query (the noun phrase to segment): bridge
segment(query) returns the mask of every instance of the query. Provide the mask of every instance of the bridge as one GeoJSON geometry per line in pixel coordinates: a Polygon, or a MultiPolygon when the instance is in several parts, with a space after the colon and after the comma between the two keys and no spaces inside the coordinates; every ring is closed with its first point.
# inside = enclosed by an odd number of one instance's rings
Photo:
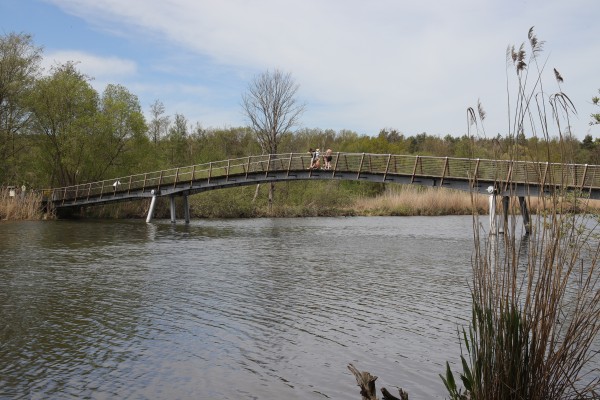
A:
{"type": "Polygon", "coordinates": [[[519,197],[524,218],[528,223],[528,213],[525,198],[529,196],[539,196],[559,190],[566,190],[595,199],[600,199],[600,165],[566,164],[556,163],[423,156],[361,153],[338,153],[332,154],[331,169],[310,169],[311,156],[307,153],[294,153],[251,156],[145,173],[46,190],[45,202],[57,209],[87,206],[148,198],[152,199],[147,219],[151,222],[157,197],[169,196],[171,200],[171,221],[175,222],[175,197],[180,196],[184,197],[185,222],[190,222],[187,196],[209,190],[264,183],[299,180],[346,180],[419,185],[485,193],[502,196],[504,207],[507,212],[509,195],[519,197]]]}

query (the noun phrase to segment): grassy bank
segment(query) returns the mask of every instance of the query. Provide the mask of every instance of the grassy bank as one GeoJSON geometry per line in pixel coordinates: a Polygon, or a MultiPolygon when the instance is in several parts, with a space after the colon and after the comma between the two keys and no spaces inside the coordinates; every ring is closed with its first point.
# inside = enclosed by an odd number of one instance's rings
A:
{"type": "MultiPolygon", "coordinates": [[[[266,194],[268,185],[242,187],[212,191],[189,197],[191,218],[238,218],[344,216],[426,216],[488,214],[488,195],[439,188],[404,185],[359,184],[351,182],[319,181],[283,183],[276,186],[276,204],[269,210],[266,194]]],[[[45,217],[40,210],[41,199],[31,192],[24,197],[10,197],[7,190],[0,194],[0,219],[41,219],[45,217]]],[[[90,218],[110,219],[145,218],[149,208],[149,199],[92,207],[83,210],[83,217],[90,218]]],[[[575,199],[571,197],[562,198],[558,203],[544,201],[534,197],[528,199],[530,212],[534,214],[546,212],[552,207],[558,207],[563,210],[600,213],[600,201],[575,199]]],[[[170,218],[169,198],[159,198],[154,218],[170,218]]],[[[183,211],[182,198],[176,198],[177,216],[181,218],[183,211]]],[[[518,200],[511,198],[511,210],[519,213],[518,207],[512,206],[518,200]]],[[[500,196],[498,198],[498,212],[501,212],[500,196]]]]}

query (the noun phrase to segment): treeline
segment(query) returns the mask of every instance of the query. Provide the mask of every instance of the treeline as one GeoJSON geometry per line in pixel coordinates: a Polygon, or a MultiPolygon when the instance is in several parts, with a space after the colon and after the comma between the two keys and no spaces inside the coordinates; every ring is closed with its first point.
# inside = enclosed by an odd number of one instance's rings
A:
{"type": "MultiPolygon", "coordinates": [[[[101,94],[90,85],[90,78],[78,71],[75,61],[59,65],[46,72],[41,69],[42,49],[34,44],[30,35],[12,33],[0,37],[0,186],[12,185],[39,188],[63,186],[149,171],[258,154],[261,148],[253,131],[247,127],[215,128],[205,129],[199,122],[192,123],[182,114],[166,115],[164,105],[158,99],[148,108],[149,119],[145,117],[137,96],[121,85],[109,83],[101,94]]],[[[329,129],[306,128],[283,134],[278,148],[280,153],[308,151],[309,147],[345,152],[359,152],[426,155],[455,157],[502,158],[600,164],[600,140],[588,136],[582,141],[570,136],[544,140],[533,137],[483,137],[471,134],[438,136],[424,133],[407,137],[396,129],[387,128],[371,135],[362,135],[350,130],[333,131],[329,129]],[[558,159],[559,155],[569,154],[569,160],[558,159]]]]}

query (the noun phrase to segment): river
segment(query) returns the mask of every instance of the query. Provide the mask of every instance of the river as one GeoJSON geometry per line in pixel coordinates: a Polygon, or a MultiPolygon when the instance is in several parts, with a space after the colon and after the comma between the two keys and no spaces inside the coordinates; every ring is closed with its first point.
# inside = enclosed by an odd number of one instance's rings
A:
{"type": "Polygon", "coordinates": [[[396,385],[405,388],[412,399],[444,398],[445,390],[438,374],[444,373],[446,361],[460,361],[457,327],[466,325],[470,310],[469,285],[473,244],[471,216],[457,217],[390,217],[194,220],[188,225],[163,221],[60,221],[6,222],[0,223],[0,398],[41,398],[232,399],[361,399],[354,377],[346,367],[350,363],[379,377],[377,387],[384,386],[397,395],[396,385]]]}

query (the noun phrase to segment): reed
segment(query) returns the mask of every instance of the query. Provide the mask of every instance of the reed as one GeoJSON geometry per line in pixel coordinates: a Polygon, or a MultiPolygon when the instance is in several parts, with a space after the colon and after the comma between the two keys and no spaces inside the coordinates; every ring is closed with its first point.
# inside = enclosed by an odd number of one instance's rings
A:
{"type": "MultiPolygon", "coordinates": [[[[600,243],[598,233],[599,220],[590,201],[564,188],[558,187],[551,194],[538,199],[537,216],[533,219],[530,235],[517,230],[513,212],[509,230],[502,236],[483,230],[477,215],[473,218],[475,251],[472,259],[473,275],[471,283],[472,313],[470,325],[459,334],[463,347],[460,359],[462,389],[458,384],[448,363],[445,375],[441,376],[451,399],[600,399],[600,367],[593,367],[599,351],[593,347],[600,333],[600,243]]],[[[561,125],[568,126],[569,113],[575,112],[571,102],[562,91],[554,95],[545,94],[540,79],[536,77],[533,91],[527,90],[526,65],[537,67],[540,75],[543,68],[537,66],[536,56],[541,49],[541,44],[530,29],[531,56],[527,61],[523,44],[517,51],[514,46],[507,52],[519,78],[511,136],[517,145],[519,135],[526,129],[541,134],[546,142],[554,128],[562,135],[561,125]],[[546,110],[552,110],[551,118],[546,116],[546,110]]],[[[564,163],[568,162],[571,155],[565,149],[560,156],[564,163]]],[[[559,87],[563,80],[561,75],[554,71],[559,87]]]]}
{"type": "MultiPolygon", "coordinates": [[[[488,214],[488,195],[441,188],[425,187],[407,185],[405,186],[389,186],[383,194],[375,197],[362,197],[357,199],[352,207],[354,214],[358,215],[395,216],[426,216],[455,215],[488,214]]],[[[549,212],[556,207],[560,210],[565,209],[580,213],[593,213],[600,214],[600,200],[574,198],[573,196],[557,196],[557,202],[547,202],[532,196],[529,200],[529,209],[532,214],[543,214],[549,212]]],[[[520,210],[515,204],[511,204],[510,211],[520,215],[520,210]]],[[[513,202],[517,200],[513,198],[513,202]]]]}
{"type": "Polygon", "coordinates": [[[43,218],[44,214],[42,210],[42,197],[40,193],[31,191],[27,191],[24,195],[18,194],[15,196],[10,196],[10,191],[7,189],[0,189],[0,220],[38,220],[43,218]]]}
{"type": "MultiPolygon", "coordinates": [[[[536,218],[530,235],[518,238],[515,234],[481,237],[482,230],[476,217],[474,228],[476,245],[473,260],[472,299],[473,303],[471,324],[461,335],[465,351],[461,356],[463,392],[458,387],[449,366],[443,379],[451,399],[591,399],[600,397],[600,368],[591,366],[598,352],[592,348],[600,330],[600,267],[597,262],[600,251],[597,232],[598,222],[587,214],[555,209],[536,218]]],[[[551,195],[546,201],[554,201],[551,195]]]]}
{"type": "Polygon", "coordinates": [[[406,185],[400,186],[388,187],[382,195],[370,198],[364,197],[357,199],[353,207],[358,215],[397,216],[410,216],[465,215],[471,214],[474,206],[481,214],[487,211],[487,196],[475,195],[475,202],[472,202],[470,193],[455,190],[406,185]]]}
{"type": "MultiPolygon", "coordinates": [[[[517,205],[513,202],[510,206],[509,226],[502,235],[485,229],[486,223],[479,220],[480,198],[472,193],[474,248],[471,283],[472,310],[470,324],[458,332],[462,355],[456,364],[462,369],[457,380],[448,362],[442,378],[450,400],[526,399],[531,400],[600,399],[600,369],[598,365],[600,330],[600,219],[596,202],[559,185],[542,188],[551,190],[551,194],[536,199],[529,197],[527,201],[536,214],[532,219],[529,233],[516,226],[517,205]]],[[[536,60],[544,44],[535,37],[532,27],[527,35],[531,49],[529,59],[524,45],[509,48],[507,54],[508,65],[516,70],[517,92],[512,98],[509,91],[509,118],[508,148],[503,150],[513,161],[519,158],[519,140],[526,132],[538,137],[548,160],[558,155],[552,153],[549,144],[552,131],[559,135],[561,143],[570,136],[568,119],[575,111],[572,103],[560,87],[564,79],[555,69],[553,73],[560,90],[554,94],[546,93],[541,76],[546,62],[540,65],[536,60]]],[[[364,399],[376,400],[375,377],[349,366],[356,378],[364,399]]],[[[484,110],[478,104],[477,111],[471,107],[467,113],[470,124],[483,133],[484,110]]],[[[569,163],[573,158],[567,145],[560,148],[560,162],[569,163]]],[[[408,395],[401,389],[400,398],[407,399],[408,395]]],[[[383,399],[398,399],[385,393],[383,399]]],[[[510,190],[505,195],[516,197],[510,190]]]]}

